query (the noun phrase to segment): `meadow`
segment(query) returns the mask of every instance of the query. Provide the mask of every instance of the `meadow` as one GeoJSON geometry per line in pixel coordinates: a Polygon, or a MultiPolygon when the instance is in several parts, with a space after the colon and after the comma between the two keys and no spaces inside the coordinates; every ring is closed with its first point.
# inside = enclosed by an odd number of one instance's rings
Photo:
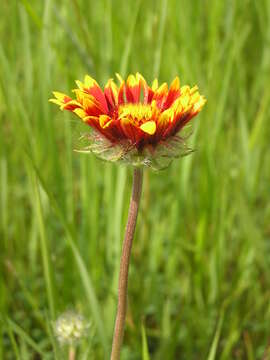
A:
{"type": "Polygon", "coordinates": [[[175,160],[169,168],[159,172],[144,170],[143,194],[131,259],[127,321],[122,360],[193,360],[270,359],[270,125],[270,0],[154,0],[140,1],[107,0],[93,1],[81,0],[59,1],[1,0],[0,9],[0,325],[0,360],[24,359],[67,359],[67,348],[59,345],[53,331],[53,323],[60,314],[72,309],[83,315],[90,325],[76,352],[76,360],[109,358],[116,309],[118,269],[132,180],[132,168],[99,161],[94,155],[74,152],[79,132],[89,130],[70,114],[61,112],[48,101],[54,89],[68,93],[75,87],[74,80],[89,74],[103,84],[118,71],[124,77],[139,70],[150,83],[155,77],[168,83],[178,74],[182,84],[197,85],[208,101],[200,115],[194,119],[188,144],[195,150],[191,155],[175,160]]]}

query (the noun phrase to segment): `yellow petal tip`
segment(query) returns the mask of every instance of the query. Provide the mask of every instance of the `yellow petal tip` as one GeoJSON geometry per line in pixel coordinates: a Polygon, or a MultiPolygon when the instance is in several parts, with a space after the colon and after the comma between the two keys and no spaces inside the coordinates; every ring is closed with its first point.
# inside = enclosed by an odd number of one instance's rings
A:
{"type": "Polygon", "coordinates": [[[150,135],[153,135],[156,131],[156,125],[155,121],[149,121],[145,123],[140,126],[140,129],[146,133],[150,135]]]}

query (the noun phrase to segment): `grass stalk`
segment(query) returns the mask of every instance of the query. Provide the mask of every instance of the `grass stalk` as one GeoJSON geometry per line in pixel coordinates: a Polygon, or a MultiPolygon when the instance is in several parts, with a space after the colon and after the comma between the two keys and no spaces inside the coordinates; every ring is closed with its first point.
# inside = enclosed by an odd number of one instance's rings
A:
{"type": "Polygon", "coordinates": [[[41,202],[40,196],[40,192],[37,178],[35,176],[34,183],[35,194],[36,206],[36,211],[38,219],[40,235],[40,240],[42,260],[43,264],[44,274],[46,285],[49,309],[51,319],[55,319],[55,307],[53,291],[53,286],[50,267],[50,260],[49,256],[46,232],[45,228],[43,212],[41,202]]]}

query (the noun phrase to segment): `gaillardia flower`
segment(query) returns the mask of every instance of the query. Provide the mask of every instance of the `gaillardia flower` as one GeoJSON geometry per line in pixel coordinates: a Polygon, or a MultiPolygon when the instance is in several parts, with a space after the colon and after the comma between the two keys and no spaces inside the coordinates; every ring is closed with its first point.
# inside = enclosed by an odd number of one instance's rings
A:
{"type": "Polygon", "coordinates": [[[90,141],[83,151],[92,151],[104,160],[128,162],[135,166],[145,165],[157,169],[168,166],[173,158],[185,154],[190,150],[185,144],[184,140],[179,134],[180,130],[195,116],[200,112],[206,101],[204,97],[199,94],[197,85],[191,88],[187,85],[180,87],[180,82],[178,76],[173,80],[169,88],[166,82],[159,86],[156,78],[151,87],[147,83],[141,74],[137,73],[136,75],[129,75],[126,82],[117,74],[120,85],[116,85],[113,79],[109,79],[103,90],[94,79],[86,74],[84,82],[76,81],[78,88],[74,89],[75,99],[59,92],[54,92],[55,99],[49,100],[60,106],[60,110],[68,110],[75,114],[94,130],[82,137],[90,141]]]}

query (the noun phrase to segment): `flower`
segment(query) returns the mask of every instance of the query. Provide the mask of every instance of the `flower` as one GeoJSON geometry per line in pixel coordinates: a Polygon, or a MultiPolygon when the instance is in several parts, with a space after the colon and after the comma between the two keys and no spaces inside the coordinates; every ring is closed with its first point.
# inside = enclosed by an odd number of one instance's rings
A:
{"type": "Polygon", "coordinates": [[[59,316],[57,320],[55,321],[54,326],[54,332],[59,342],[59,343],[73,345],[77,343],[80,339],[86,335],[86,331],[89,326],[85,320],[82,316],[73,311],[67,311],[59,316]]]}
{"type": "Polygon", "coordinates": [[[180,130],[195,116],[200,112],[206,101],[204,97],[199,94],[197,85],[191,88],[187,85],[180,87],[180,81],[178,77],[173,80],[169,88],[166,82],[159,86],[156,78],[151,87],[147,83],[141,74],[137,73],[136,75],[129,75],[125,82],[117,73],[118,79],[120,83],[118,88],[113,79],[109,79],[103,90],[94,79],[86,75],[83,82],[76,80],[77,88],[73,90],[76,98],[74,99],[60,92],[53,92],[55,98],[49,100],[60,106],[60,110],[68,110],[75,114],[95,131],[82,137],[89,142],[83,151],[92,151],[105,160],[127,162],[137,166],[144,165],[157,169],[168,166],[172,159],[189,151],[183,139],[179,134],[180,130]]]}

